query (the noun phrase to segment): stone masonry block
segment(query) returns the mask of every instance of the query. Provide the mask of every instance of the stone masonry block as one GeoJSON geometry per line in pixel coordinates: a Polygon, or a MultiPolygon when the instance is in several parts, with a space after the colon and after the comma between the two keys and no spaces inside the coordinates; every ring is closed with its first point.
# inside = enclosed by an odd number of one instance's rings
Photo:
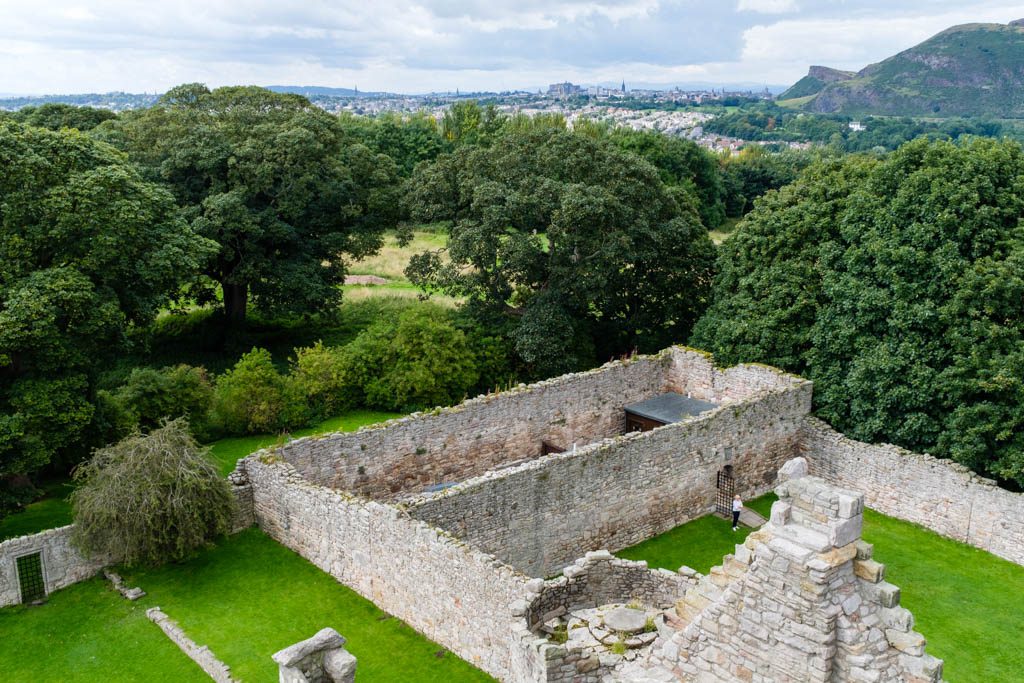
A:
{"type": "Polygon", "coordinates": [[[860,578],[871,583],[879,583],[884,577],[884,565],[872,560],[856,560],[854,563],[854,572],[860,578]]]}

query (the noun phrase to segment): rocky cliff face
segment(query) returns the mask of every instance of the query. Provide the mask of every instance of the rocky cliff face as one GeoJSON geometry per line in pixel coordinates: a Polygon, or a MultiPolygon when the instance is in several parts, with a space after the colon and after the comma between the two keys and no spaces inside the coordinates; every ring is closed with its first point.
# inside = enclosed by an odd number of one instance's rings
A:
{"type": "Polygon", "coordinates": [[[811,67],[808,75],[783,94],[780,99],[814,96],[802,106],[811,112],[828,113],[928,116],[977,116],[1024,117],[1024,19],[1006,24],[970,24],[952,27],[918,45],[854,74],[824,67],[811,67]]]}

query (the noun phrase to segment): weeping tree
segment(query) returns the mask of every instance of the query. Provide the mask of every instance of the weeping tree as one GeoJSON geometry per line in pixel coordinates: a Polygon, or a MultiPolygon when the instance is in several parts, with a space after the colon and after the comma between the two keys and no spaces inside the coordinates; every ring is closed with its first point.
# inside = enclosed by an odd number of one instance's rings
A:
{"type": "Polygon", "coordinates": [[[165,423],[147,434],[135,433],[112,445],[97,450],[91,459],[75,469],[74,478],[78,485],[71,497],[75,524],[74,541],[86,554],[115,556],[128,565],[140,563],[154,565],[183,559],[215,538],[230,531],[235,502],[228,483],[220,474],[207,449],[199,446],[192,436],[184,417],[165,423]]]}

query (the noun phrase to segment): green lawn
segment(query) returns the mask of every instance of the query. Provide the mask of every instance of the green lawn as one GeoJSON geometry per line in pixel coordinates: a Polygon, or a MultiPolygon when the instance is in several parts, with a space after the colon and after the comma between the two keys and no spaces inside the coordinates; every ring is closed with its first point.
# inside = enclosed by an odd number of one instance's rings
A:
{"type": "MultiPolygon", "coordinates": [[[[0,519],[0,541],[66,525],[72,522],[71,507],[66,498],[72,489],[68,480],[64,479],[44,485],[45,496],[30,504],[23,510],[0,519]]],[[[222,439],[210,444],[211,453],[219,465],[221,473],[225,476],[235,469],[237,460],[259,449],[281,442],[285,438],[280,435],[257,435],[222,439]]],[[[367,410],[354,410],[337,417],[331,418],[311,427],[297,430],[291,434],[291,438],[339,431],[353,431],[363,426],[377,423],[400,416],[396,413],[367,410]]]]}
{"type": "MultiPolygon", "coordinates": [[[[1024,665],[1024,648],[1020,646],[1021,616],[1024,612],[1024,568],[962,543],[947,539],[919,526],[884,516],[869,510],[865,514],[864,538],[875,545],[875,558],[887,566],[886,579],[901,588],[902,604],[914,613],[918,629],[928,639],[928,652],[945,660],[945,678],[954,683],[963,683],[1020,680],[1024,665]]],[[[684,564],[703,572],[720,563],[722,555],[734,551],[734,545],[747,536],[747,531],[732,532],[729,522],[709,515],[616,554],[624,558],[647,560],[651,566],[677,569],[684,564]]],[[[747,504],[765,515],[773,497],[768,496],[747,504]]]]}
{"type": "MultiPolygon", "coordinates": [[[[677,570],[684,564],[702,573],[707,573],[712,566],[721,564],[723,555],[733,551],[736,544],[741,543],[752,530],[742,527],[733,533],[730,521],[710,515],[680,526],[665,533],[616,553],[619,557],[635,560],[646,560],[650,567],[677,570]]],[[[771,493],[754,500],[747,501],[745,505],[767,517],[772,503],[777,498],[771,493]]]]}
{"type": "MultiPolygon", "coordinates": [[[[225,476],[234,470],[238,459],[242,458],[257,450],[283,441],[284,437],[280,435],[256,435],[252,436],[225,438],[210,444],[211,454],[220,466],[221,473],[225,476]]],[[[342,431],[354,431],[364,426],[381,422],[400,416],[401,414],[368,410],[354,410],[337,417],[331,418],[311,427],[299,429],[289,435],[293,438],[342,431]]]]}
{"type": "Polygon", "coordinates": [[[95,578],[52,594],[46,604],[36,607],[11,607],[0,609],[0,679],[14,683],[120,682],[141,681],[168,682],[209,681],[208,677],[153,624],[144,616],[145,606],[129,602],[113,591],[104,579],[95,578]]]}
{"type": "Polygon", "coordinates": [[[259,530],[251,529],[224,540],[217,547],[184,564],[152,570],[124,572],[129,585],[139,585],[149,594],[139,602],[147,606],[158,605],[182,626],[197,643],[208,645],[243,682],[276,681],[276,667],[270,658],[273,653],[330,625],[348,639],[347,647],[358,659],[357,679],[364,681],[489,681],[493,679],[385,613],[296,554],[273,541],[259,530]]]}
{"type": "Polygon", "coordinates": [[[72,520],[70,504],[66,498],[73,488],[67,478],[46,483],[41,486],[45,494],[38,500],[29,504],[20,512],[0,518],[0,541],[70,524],[72,520]]]}

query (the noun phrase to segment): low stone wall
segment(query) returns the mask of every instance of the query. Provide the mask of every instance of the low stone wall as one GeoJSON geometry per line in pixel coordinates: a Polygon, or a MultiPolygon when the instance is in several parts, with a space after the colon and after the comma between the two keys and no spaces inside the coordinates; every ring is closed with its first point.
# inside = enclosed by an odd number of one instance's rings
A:
{"type": "Polygon", "coordinates": [[[668,425],[649,432],[624,434],[572,452],[546,456],[512,468],[495,471],[431,495],[411,499],[405,502],[412,516],[442,528],[531,575],[546,577],[585,552],[605,548],[616,550],[637,543],[714,510],[718,472],[726,463],[733,466],[737,494],[750,498],[770,489],[779,466],[794,455],[799,428],[810,407],[811,384],[801,381],[787,387],[755,395],[684,422],[668,425]]]}
{"type": "Polygon", "coordinates": [[[169,617],[158,606],[146,610],[146,617],[158,626],[170,640],[201,668],[215,683],[237,683],[231,675],[229,667],[217,658],[215,654],[206,646],[200,646],[190,639],[177,623],[169,617]]]}
{"type": "Polygon", "coordinates": [[[822,421],[809,417],[804,422],[801,432],[801,447],[813,473],[836,485],[864,492],[867,505],[878,512],[919,524],[940,534],[972,545],[1019,564],[1024,564],[1024,494],[1009,492],[954,462],[916,453],[891,445],[872,445],[847,438],[822,421]]]}
{"type": "Polygon", "coordinates": [[[514,658],[512,680],[524,682],[571,681],[575,683],[596,683],[604,679],[616,662],[604,664],[598,656],[579,647],[555,643],[537,630],[543,623],[572,609],[635,601],[647,606],[662,608],[671,607],[697,580],[691,577],[662,569],[649,570],[647,563],[618,559],[606,551],[594,551],[562,570],[562,576],[546,581],[535,579],[527,583],[527,597],[513,606],[513,615],[518,621],[512,636],[521,644],[514,658]]]}
{"type": "Polygon", "coordinates": [[[313,483],[349,491],[377,499],[387,499],[398,493],[416,493],[431,485],[442,485],[482,474],[492,468],[537,457],[542,453],[542,441],[566,450],[623,432],[625,424],[624,405],[662,393],[671,356],[667,353],[609,363],[594,370],[564,376],[465,401],[457,406],[416,414],[352,432],[297,439],[276,449],[279,454],[313,483]]]}
{"type": "Polygon", "coordinates": [[[799,386],[809,381],[770,366],[759,364],[742,364],[723,369],[715,367],[711,353],[676,345],[667,350],[671,360],[668,370],[666,389],[717,403],[747,400],[761,393],[799,386]]]}
{"type": "Polygon", "coordinates": [[[540,583],[532,582],[528,586],[532,595],[521,611],[523,622],[528,629],[535,630],[546,621],[574,607],[593,607],[614,603],[625,603],[636,601],[646,606],[668,608],[675,604],[696,581],[691,577],[664,569],[650,569],[645,561],[634,561],[617,558],[607,551],[593,551],[563,569],[561,576],[540,583]]]}
{"type": "Polygon", "coordinates": [[[527,579],[499,561],[426,524],[413,519],[394,507],[307,483],[290,464],[260,461],[270,455],[265,452],[247,458],[243,465],[252,486],[255,518],[262,530],[387,611],[471,663],[500,678],[507,678],[512,654],[510,605],[524,593],[527,579]]]}
{"type": "Polygon", "coordinates": [[[16,565],[17,557],[41,552],[44,582],[47,594],[94,576],[109,562],[109,558],[86,558],[70,542],[73,525],[70,525],[12,539],[0,543],[0,607],[21,603],[20,589],[16,565]]]}

